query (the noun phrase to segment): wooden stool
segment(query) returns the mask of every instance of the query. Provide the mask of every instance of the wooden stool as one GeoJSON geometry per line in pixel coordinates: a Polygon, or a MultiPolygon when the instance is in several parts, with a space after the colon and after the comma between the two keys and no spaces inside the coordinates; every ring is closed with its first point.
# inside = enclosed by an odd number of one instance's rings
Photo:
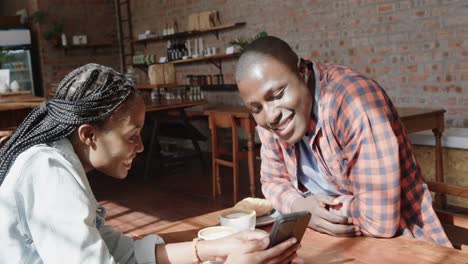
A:
{"type": "MultiPolygon", "coordinates": [[[[213,198],[221,194],[221,188],[219,170],[220,172],[220,165],[229,167],[233,169],[233,197],[234,205],[238,200],[238,186],[239,164],[239,160],[249,158],[248,150],[239,150],[238,129],[239,121],[233,113],[218,111],[211,111],[208,113],[209,119],[209,126],[211,131],[212,145],[212,190],[213,198]],[[222,150],[227,148],[224,148],[218,144],[218,128],[231,128],[232,134],[232,152],[229,153],[230,159],[223,158],[222,154],[229,154],[222,150]]],[[[254,166],[249,159],[249,170],[251,186],[251,196],[255,198],[255,184],[253,183],[254,179],[253,169],[250,168],[254,166]]]]}

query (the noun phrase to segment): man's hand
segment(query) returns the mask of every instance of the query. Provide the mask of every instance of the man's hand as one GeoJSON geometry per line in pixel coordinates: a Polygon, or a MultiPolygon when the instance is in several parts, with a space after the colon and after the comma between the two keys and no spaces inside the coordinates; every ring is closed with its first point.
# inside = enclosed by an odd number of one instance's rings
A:
{"type": "Polygon", "coordinates": [[[334,214],[328,209],[331,207],[335,207],[340,206],[340,203],[335,201],[334,197],[320,194],[314,195],[298,199],[294,202],[292,207],[293,211],[310,211],[312,215],[311,219],[309,223],[309,227],[317,231],[334,236],[360,236],[361,232],[359,227],[352,224],[352,220],[347,217],[334,214]]]}

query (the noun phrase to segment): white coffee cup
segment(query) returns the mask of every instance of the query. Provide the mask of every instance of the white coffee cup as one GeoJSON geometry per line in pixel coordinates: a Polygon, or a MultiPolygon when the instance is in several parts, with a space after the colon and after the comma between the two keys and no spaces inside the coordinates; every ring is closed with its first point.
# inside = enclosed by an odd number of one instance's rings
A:
{"type": "Polygon", "coordinates": [[[232,208],[224,212],[218,216],[221,226],[227,226],[235,228],[238,231],[251,230],[255,230],[256,220],[256,213],[254,210],[240,209],[236,208],[232,208]]]}
{"type": "Polygon", "coordinates": [[[209,227],[202,229],[198,232],[198,238],[205,240],[212,240],[220,238],[231,235],[237,232],[237,230],[231,227],[225,226],[212,226],[214,227],[209,227]]]}

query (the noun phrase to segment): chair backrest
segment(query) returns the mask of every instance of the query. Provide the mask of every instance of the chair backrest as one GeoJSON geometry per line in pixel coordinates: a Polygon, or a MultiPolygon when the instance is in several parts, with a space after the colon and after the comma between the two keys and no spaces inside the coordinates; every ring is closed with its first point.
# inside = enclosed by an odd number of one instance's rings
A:
{"type": "Polygon", "coordinates": [[[229,113],[223,112],[209,112],[209,125],[211,130],[212,138],[213,150],[215,151],[215,155],[217,155],[216,149],[219,149],[217,137],[217,128],[231,128],[232,132],[232,143],[233,159],[236,160],[237,158],[237,154],[239,150],[238,141],[238,129],[236,119],[234,115],[229,113]]]}
{"type": "Polygon", "coordinates": [[[210,127],[215,128],[219,127],[222,128],[230,128],[234,126],[235,124],[235,120],[233,115],[229,113],[221,112],[210,112],[209,115],[210,123],[210,127]]]}

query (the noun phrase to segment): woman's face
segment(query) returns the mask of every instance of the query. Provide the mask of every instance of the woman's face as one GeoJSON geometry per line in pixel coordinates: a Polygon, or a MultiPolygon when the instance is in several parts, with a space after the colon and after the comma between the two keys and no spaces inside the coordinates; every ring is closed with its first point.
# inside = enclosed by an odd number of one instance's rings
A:
{"type": "Polygon", "coordinates": [[[89,164],[93,168],[112,177],[120,179],[126,178],[131,167],[134,159],[138,153],[142,152],[144,148],[142,142],[140,133],[144,124],[145,116],[145,105],[143,100],[139,95],[134,98],[126,101],[123,106],[118,109],[109,119],[102,128],[96,129],[94,133],[95,137],[89,151],[89,164]]]}

